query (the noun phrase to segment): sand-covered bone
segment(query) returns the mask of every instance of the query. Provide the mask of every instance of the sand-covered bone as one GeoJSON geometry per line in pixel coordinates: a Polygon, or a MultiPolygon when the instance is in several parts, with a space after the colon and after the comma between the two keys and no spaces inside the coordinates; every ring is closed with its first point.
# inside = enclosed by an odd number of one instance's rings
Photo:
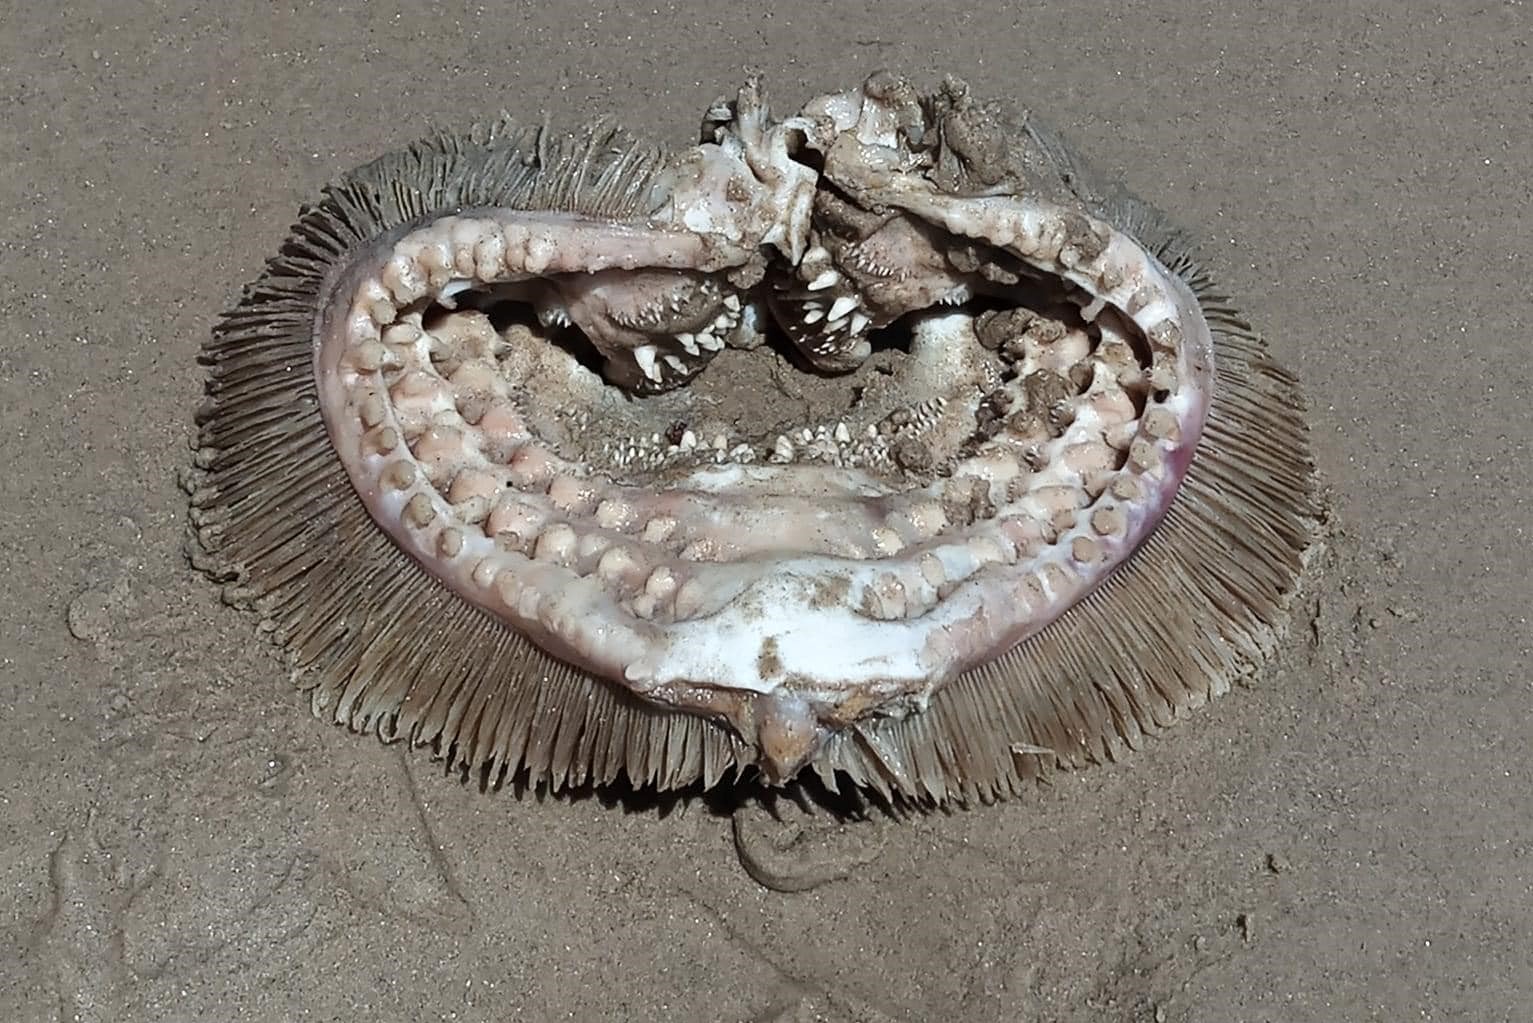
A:
{"type": "Polygon", "coordinates": [[[496,768],[556,786],[616,780],[673,789],[755,767],[776,784],[804,771],[920,802],[996,797],[1051,766],[1099,758],[1217,691],[1269,652],[1310,541],[1314,509],[1306,441],[1292,384],[1192,264],[1184,244],[1144,203],[1097,183],[1065,146],[1025,116],[975,102],[956,80],[928,94],[888,74],[778,121],[754,84],[709,114],[706,142],[682,154],[648,149],[608,127],[561,134],[511,126],[433,139],[361,169],[330,190],[211,341],[196,513],[203,567],[230,581],[229,599],[258,607],[303,671],[319,711],[353,725],[432,744],[466,768],[496,768]],[[782,381],[779,350],[843,376],[782,381]],[[869,336],[893,323],[909,340],[875,355],[869,336]]]}

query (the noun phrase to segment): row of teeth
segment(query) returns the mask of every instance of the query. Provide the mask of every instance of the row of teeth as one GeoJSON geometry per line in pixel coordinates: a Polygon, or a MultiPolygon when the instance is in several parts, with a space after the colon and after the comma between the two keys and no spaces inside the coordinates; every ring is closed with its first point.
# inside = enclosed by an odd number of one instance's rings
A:
{"type": "MultiPolygon", "coordinates": [[[[626,468],[635,463],[660,464],[671,454],[711,454],[715,462],[755,462],[761,455],[748,443],[737,443],[731,447],[725,434],[719,432],[710,442],[688,429],[673,443],[668,444],[658,432],[635,440],[603,444],[602,453],[616,466],[626,468]]],[[[837,422],[833,427],[822,425],[812,430],[806,428],[791,434],[779,434],[765,455],[766,461],[775,464],[790,464],[801,455],[841,463],[853,454],[842,449],[854,442],[853,430],[844,422],[837,422]]],[[[864,428],[867,441],[878,441],[880,431],[874,423],[864,428]]]]}
{"type": "MultiPolygon", "coordinates": [[[[897,425],[887,417],[880,423],[869,423],[858,434],[844,421],[778,435],[763,455],[767,462],[780,465],[789,464],[804,458],[828,461],[838,465],[862,464],[870,458],[880,463],[888,460],[875,454],[882,449],[883,435],[907,431],[922,432],[934,425],[946,406],[946,399],[939,396],[906,410],[905,418],[897,425]]],[[[675,455],[711,454],[716,463],[730,462],[744,463],[757,461],[763,454],[745,442],[731,446],[725,434],[719,432],[710,442],[688,429],[673,443],[669,443],[657,432],[635,439],[603,444],[602,451],[615,466],[626,469],[638,462],[653,468],[675,455]]]]}
{"type": "MultiPolygon", "coordinates": [[[[739,298],[729,294],[723,300],[725,308],[706,329],[695,333],[684,332],[675,335],[675,340],[690,357],[701,358],[704,351],[714,355],[725,347],[724,337],[738,326],[741,306],[739,298]]],[[[647,344],[634,349],[634,358],[645,377],[657,384],[663,381],[662,362],[677,373],[686,374],[690,370],[679,357],[669,354],[661,356],[657,345],[647,344]]]]}
{"type": "MultiPolygon", "coordinates": [[[[798,446],[803,445],[811,456],[828,457],[838,446],[851,444],[853,437],[851,430],[845,422],[837,422],[833,428],[821,426],[816,430],[805,428],[791,437],[785,434],[777,436],[768,457],[769,462],[780,464],[793,462],[798,453],[798,446]]],[[[878,436],[877,425],[869,424],[866,429],[867,439],[876,440],[878,436]]]]}
{"type": "Polygon", "coordinates": [[[814,326],[824,320],[824,325],[820,330],[839,331],[849,317],[849,332],[854,335],[860,335],[870,323],[869,317],[860,311],[858,299],[847,294],[836,298],[828,309],[821,303],[813,300],[804,302],[803,323],[814,326]]]}
{"type": "Polygon", "coordinates": [[[885,278],[892,278],[895,274],[894,269],[875,260],[864,251],[861,247],[857,246],[843,252],[842,257],[844,261],[849,261],[854,268],[867,275],[885,278]]]}
{"type": "MultiPolygon", "coordinates": [[[[620,442],[615,446],[609,441],[603,444],[602,451],[609,454],[614,451],[625,452],[635,455],[647,451],[658,451],[667,447],[667,443],[657,431],[646,437],[620,442]]],[[[668,445],[669,452],[680,451],[684,452],[709,447],[716,451],[724,451],[728,449],[728,440],[725,434],[719,433],[712,439],[711,443],[702,441],[692,429],[685,430],[676,443],[668,445]]]]}

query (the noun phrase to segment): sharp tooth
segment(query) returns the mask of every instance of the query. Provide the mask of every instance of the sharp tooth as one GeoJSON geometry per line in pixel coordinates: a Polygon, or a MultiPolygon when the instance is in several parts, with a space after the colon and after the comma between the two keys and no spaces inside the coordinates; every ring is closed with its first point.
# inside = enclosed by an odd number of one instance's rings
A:
{"type": "Polygon", "coordinates": [[[817,305],[809,306],[803,317],[804,322],[808,324],[814,324],[821,320],[824,316],[824,312],[823,308],[817,305]]]}
{"type": "Polygon", "coordinates": [[[457,309],[456,295],[470,290],[473,286],[473,281],[461,279],[454,279],[444,285],[437,297],[438,303],[450,310],[457,309]]]}
{"type": "Polygon", "coordinates": [[[695,335],[688,333],[681,333],[676,335],[676,339],[683,349],[691,356],[697,356],[700,354],[698,346],[698,340],[695,335]]]}
{"type": "Polygon", "coordinates": [[[681,450],[686,451],[693,449],[697,446],[697,439],[695,433],[690,430],[684,431],[680,440],[679,446],[681,450]]]}
{"type": "Polygon", "coordinates": [[[656,383],[660,383],[663,379],[657,364],[657,348],[653,345],[643,345],[634,350],[634,357],[640,369],[646,377],[656,383]]]}
{"type": "Polygon", "coordinates": [[[697,343],[704,349],[711,351],[717,351],[722,350],[725,345],[723,339],[710,332],[704,332],[696,335],[697,343]]]}
{"type": "Polygon", "coordinates": [[[869,317],[859,312],[853,314],[851,320],[850,330],[852,334],[859,334],[869,325],[869,317]]]}
{"type": "Polygon", "coordinates": [[[679,357],[669,354],[663,357],[664,361],[670,368],[679,373],[685,373],[687,368],[685,363],[679,357]]]}
{"type": "Polygon", "coordinates": [[[807,284],[808,290],[815,291],[823,290],[832,286],[839,281],[840,275],[833,269],[828,269],[823,271],[807,284]]]}
{"type": "Polygon", "coordinates": [[[729,311],[738,313],[741,307],[741,302],[738,296],[731,294],[723,297],[723,303],[729,311]]]}
{"type": "Polygon", "coordinates": [[[843,422],[838,422],[835,428],[833,436],[836,441],[843,444],[850,443],[851,439],[851,435],[848,426],[843,422]]]}
{"type": "Polygon", "coordinates": [[[843,319],[857,307],[857,298],[843,295],[835,300],[829,311],[829,321],[837,321],[843,319]]]}

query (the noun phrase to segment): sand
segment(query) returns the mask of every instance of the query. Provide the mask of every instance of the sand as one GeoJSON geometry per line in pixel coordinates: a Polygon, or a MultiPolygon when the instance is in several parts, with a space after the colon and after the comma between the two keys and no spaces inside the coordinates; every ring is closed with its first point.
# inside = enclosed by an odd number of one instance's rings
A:
{"type": "Polygon", "coordinates": [[[6,474],[0,513],[7,599],[0,625],[0,698],[7,737],[0,779],[0,1019],[20,1021],[364,1020],[1147,1021],[1528,1020],[1533,1015],[1533,758],[1529,758],[1529,360],[1525,358],[1533,165],[1533,11],[1520,2],[1197,5],[1173,0],[1090,7],[1065,2],[938,8],[907,2],[808,4],[229,5],[168,1],[26,6],[0,15],[0,401],[6,474]],[[1066,777],[1014,805],[809,834],[807,855],[854,855],[851,874],[795,895],[763,889],[740,866],[728,817],[701,803],[634,812],[600,802],[484,793],[444,775],[425,757],[318,723],[252,631],[182,559],[186,499],[178,487],[202,377],[194,356],[213,319],[280,241],[298,206],[336,173],[437,125],[461,125],[502,108],[566,119],[602,111],[678,144],[747,65],[763,70],[784,108],[885,65],[915,74],[962,71],[981,93],[1016,90],[1102,163],[1203,236],[1211,264],[1305,381],[1325,479],[1333,486],[1336,536],[1284,654],[1270,671],[1119,764],[1066,777]]]}

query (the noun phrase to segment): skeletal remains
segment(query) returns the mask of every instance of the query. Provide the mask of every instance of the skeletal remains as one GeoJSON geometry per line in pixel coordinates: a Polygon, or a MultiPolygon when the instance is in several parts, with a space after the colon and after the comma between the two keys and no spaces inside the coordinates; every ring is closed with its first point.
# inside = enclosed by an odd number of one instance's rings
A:
{"type": "Polygon", "coordinates": [[[1314,538],[1318,506],[1296,385],[1194,262],[1188,242],[1149,205],[1098,178],[1053,134],[1013,105],[978,101],[954,78],[925,93],[888,72],[777,120],[754,81],[707,112],[700,146],[669,153],[603,123],[564,131],[512,123],[433,137],[360,168],[327,190],[209,341],[193,506],[194,558],[284,646],[317,714],[353,727],[432,746],[459,769],[556,788],[620,782],[666,791],[753,776],[775,786],[802,776],[925,806],[1003,798],[1050,769],[1106,759],[1224,689],[1271,653],[1314,538]]]}

